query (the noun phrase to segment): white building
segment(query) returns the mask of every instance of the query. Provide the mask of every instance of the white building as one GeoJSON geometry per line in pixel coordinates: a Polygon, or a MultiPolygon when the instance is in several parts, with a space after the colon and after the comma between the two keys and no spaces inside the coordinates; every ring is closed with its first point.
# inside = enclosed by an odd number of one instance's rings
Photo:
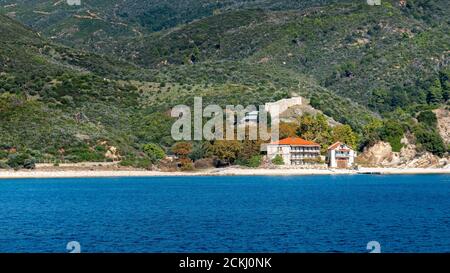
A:
{"type": "Polygon", "coordinates": [[[80,6],[81,4],[81,0],[67,0],[67,4],[71,6],[75,6],[73,5],[80,6]]]}
{"type": "Polygon", "coordinates": [[[367,4],[373,6],[377,5],[381,5],[381,0],[367,0],[367,4]]]}
{"type": "Polygon", "coordinates": [[[355,151],[351,149],[348,145],[345,144],[340,142],[336,142],[328,148],[327,155],[327,161],[330,168],[338,168],[343,169],[352,167],[354,163],[355,157],[357,156],[355,151]]]}
{"type": "Polygon", "coordinates": [[[285,165],[302,165],[313,164],[320,160],[320,145],[316,143],[299,138],[286,138],[276,142],[273,142],[267,145],[267,151],[268,159],[272,161],[277,155],[281,156],[285,165]]]}

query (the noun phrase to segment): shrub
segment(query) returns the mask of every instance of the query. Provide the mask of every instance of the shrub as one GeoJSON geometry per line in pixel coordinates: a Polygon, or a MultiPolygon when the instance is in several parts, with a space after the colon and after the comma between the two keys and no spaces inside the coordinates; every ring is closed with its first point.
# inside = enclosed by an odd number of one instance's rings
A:
{"type": "Polygon", "coordinates": [[[24,153],[13,153],[8,156],[8,160],[6,164],[10,167],[16,169],[24,168],[29,169],[34,169],[35,167],[35,159],[28,154],[24,153]]]}
{"type": "Polygon", "coordinates": [[[120,163],[121,166],[127,167],[131,167],[144,169],[148,169],[151,167],[152,163],[148,158],[138,157],[137,157],[133,155],[128,155],[130,156],[126,156],[120,163]]]}
{"type": "Polygon", "coordinates": [[[401,143],[401,140],[404,134],[403,125],[400,123],[394,120],[388,120],[383,123],[383,125],[380,129],[380,134],[381,140],[389,142],[392,147],[393,152],[400,152],[400,151],[403,146],[401,143]]]}
{"type": "Polygon", "coordinates": [[[248,161],[248,162],[247,166],[251,168],[256,168],[260,166],[262,161],[262,156],[260,155],[254,155],[256,156],[252,156],[248,161]]]}
{"type": "Polygon", "coordinates": [[[190,159],[184,158],[180,160],[180,169],[183,171],[190,171],[194,170],[194,165],[190,159]]]}
{"type": "Polygon", "coordinates": [[[425,125],[430,127],[435,128],[437,124],[437,119],[435,113],[429,110],[427,110],[422,112],[417,116],[417,120],[425,125]]]}
{"type": "Polygon", "coordinates": [[[165,158],[166,155],[163,149],[158,145],[153,143],[150,143],[143,146],[143,150],[149,158],[150,160],[153,164],[165,158]]]}
{"type": "Polygon", "coordinates": [[[276,165],[284,165],[284,161],[281,155],[276,155],[274,159],[272,161],[273,164],[276,165]]]}
{"type": "Polygon", "coordinates": [[[214,167],[214,163],[213,159],[209,158],[203,158],[205,159],[200,159],[196,161],[195,160],[194,167],[197,169],[205,169],[212,168],[214,167]]]}
{"type": "Polygon", "coordinates": [[[189,158],[194,161],[200,160],[204,158],[205,154],[205,151],[201,142],[196,142],[198,143],[194,143],[191,153],[189,154],[189,158]]]}
{"type": "Polygon", "coordinates": [[[414,135],[416,136],[417,142],[421,148],[436,155],[441,156],[446,152],[446,148],[444,143],[441,137],[436,131],[437,130],[430,130],[429,128],[425,128],[423,125],[419,125],[414,128],[414,135]]]}
{"type": "Polygon", "coordinates": [[[177,156],[181,158],[185,158],[190,154],[191,154],[193,148],[191,143],[187,142],[178,142],[174,144],[171,149],[173,153],[177,156]]]}
{"type": "Polygon", "coordinates": [[[0,169],[9,169],[9,166],[6,162],[0,161],[0,169]]]}
{"type": "Polygon", "coordinates": [[[8,152],[5,151],[0,149],[0,159],[6,159],[8,156],[8,152]]]}

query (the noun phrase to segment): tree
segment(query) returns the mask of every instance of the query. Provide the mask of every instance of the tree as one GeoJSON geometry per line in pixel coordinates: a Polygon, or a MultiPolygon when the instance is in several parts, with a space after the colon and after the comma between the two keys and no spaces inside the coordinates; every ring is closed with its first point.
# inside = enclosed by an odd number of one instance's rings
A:
{"type": "Polygon", "coordinates": [[[331,131],[330,127],[326,118],[323,114],[319,114],[313,117],[311,114],[305,114],[298,119],[300,125],[299,126],[298,135],[307,140],[314,141],[321,144],[323,150],[325,150],[331,142],[331,131]]]}
{"type": "Polygon", "coordinates": [[[430,104],[439,104],[443,99],[443,91],[439,79],[435,79],[435,80],[430,88],[429,88],[427,96],[427,102],[430,104]]]}
{"type": "Polygon", "coordinates": [[[260,154],[261,150],[261,146],[263,143],[263,141],[259,139],[257,140],[251,140],[247,139],[241,142],[241,149],[238,156],[241,159],[248,160],[252,157],[260,154]]]}
{"type": "Polygon", "coordinates": [[[355,148],[357,143],[358,139],[357,135],[353,132],[352,128],[348,125],[339,125],[335,127],[334,127],[332,135],[333,142],[335,142],[339,141],[347,144],[354,148],[355,148]]]}
{"type": "Polygon", "coordinates": [[[189,154],[189,158],[194,161],[200,160],[201,159],[205,157],[205,151],[203,143],[199,141],[200,142],[194,142],[191,153],[189,154]]]}
{"type": "Polygon", "coordinates": [[[369,107],[380,112],[384,112],[384,111],[388,110],[389,107],[391,103],[389,100],[390,100],[388,91],[384,89],[375,89],[374,91],[373,89],[371,96],[369,100],[369,107]]]}
{"type": "Polygon", "coordinates": [[[444,143],[441,137],[436,131],[435,129],[431,130],[422,125],[417,125],[414,129],[414,134],[420,147],[427,151],[428,151],[439,156],[441,156],[446,152],[446,148],[444,143]]]}
{"type": "Polygon", "coordinates": [[[227,163],[232,163],[237,159],[238,155],[242,148],[242,143],[236,140],[217,140],[207,146],[207,150],[210,155],[215,156],[221,160],[223,160],[227,163]]]}
{"type": "Polygon", "coordinates": [[[189,154],[191,154],[193,148],[191,143],[187,142],[176,142],[172,147],[172,152],[177,156],[181,158],[187,158],[189,154]]]}
{"type": "Polygon", "coordinates": [[[165,158],[166,155],[163,149],[158,145],[153,143],[150,143],[143,146],[143,150],[149,158],[152,164],[153,163],[154,164],[161,160],[165,158]]]}
{"type": "Polygon", "coordinates": [[[421,123],[422,123],[426,126],[432,128],[436,128],[437,122],[437,118],[434,112],[430,111],[431,110],[427,110],[422,112],[417,116],[417,120],[421,123]]]}
{"type": "Polygon", "coordinates": [[[297,132],[299,128],[299,127],[297,124],[293,123],[289,123],[281,122],[279,126],[279,136],[281,139],[289,137],[297,137],[297,132]]]}
{"type": "Polygon", "coordinates": [[[443,98],[446,103],[450,98],[450,69],[446,69],[448,70],[441,71],[439,74],[439,78],[443,92],[443,98]]]}
{"type": "Polygon", "coordinates": [[[394,86],[396,87],[392,88],[390,94],[391,94],[391,98],[390,105],[394,108],[399,107],[403,107],[409,103],[409,99],[405,91],[399,86],[394,86]]]}
{"type": "Polygon", "coordinates": [[[315,126],[316,128],[316,123],[315,119],[312,115],[308,114],[303,114],[299,119],[299,132],[298,132],[300,136],[307,140],[314,140],[316,136],[316,131],[315,126]]]}
{"type": "Polygon", "coordinates": [[[387,120],[383,122],[383,126],[381,127],[379,132],[381,140],[389,142],[394,152],[399,152],[403,146],[401,143],[401,140],[404,134],[403,124],[395,120],[387,120]]]}

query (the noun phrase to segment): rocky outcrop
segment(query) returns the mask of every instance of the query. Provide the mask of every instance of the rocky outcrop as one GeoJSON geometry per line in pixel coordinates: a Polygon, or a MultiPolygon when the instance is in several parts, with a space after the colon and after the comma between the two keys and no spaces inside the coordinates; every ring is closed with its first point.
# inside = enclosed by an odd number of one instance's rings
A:
{"type": "Polygon", "coordinates": [[[437,126],[439,133],[444,141],[447,145],[450,144],[450,111],[446,109],[440,108],[442,109],[437,109],[433,111],[435,113],[437,120],[437,126]]]}
{"type": "Polygon", "coordinates": [[[121,159],[121,157],[119,153],[117,148],[113,146],[109,147],[109,148],[105,154],[105,158],[107,158],[113,161],[117,161],[121,159]]]}
{"type": "Polygon", "coordinates": [[[402,166],[402,167],[415,168],[432,168],[445,167],[448,163],[448,159],[443,158],[443,159],[440,158],[428,152],[426,152],[426,153],[416,158],[402,166]]]}
{"type": "MultiPolygon", "coordinates": [[[[316,109],[310,105],[308,100],[304,99],[303,100],[303,104],[301,105],[296,105],[288,108],[283,112],[279,116],[281,121],[286,122],[296,122],[298,117],[299,117],[305,114],[310,114],[314,116],[318,114],[323,114],[323,112],[319,110],[316,109]]],[[[330,117],[325,115],[330,126],[334,127],[341,124],[330,117]]]]}
{"type": "Polygon", "coordinates": [[[363,152],[358,158],[358,162],[368,165],[372,165],[383,166],[390,165],[394,160],[394,155],[392,151],[392,148],[390,144],[385,142],[380,141],[374,145],[370,147],[366,147],[363,152]]]}
{"type": "Polygon", "coordinates": [[[390,144],[385,142],[380,141],[374,145],[365,149],[363,153],[358,158],[358,163],[365,165],[387,167],[412,168],[444,168],[449,166],[450,162],[450,158],[441,158],[428,152],[422,153],[421,154],[417,153],[416,147],[406,136],[401,140],[404,145],[400,152],[392,152],[392,148],[390,144]]]}

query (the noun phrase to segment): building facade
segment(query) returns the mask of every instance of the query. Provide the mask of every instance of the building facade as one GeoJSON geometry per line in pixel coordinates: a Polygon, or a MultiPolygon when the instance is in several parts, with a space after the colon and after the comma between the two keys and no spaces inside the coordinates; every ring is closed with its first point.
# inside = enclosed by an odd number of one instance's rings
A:
{"type": "Polygon", "coordinates": [[[345,144],[340,142],[336,142],[328,148],[326,160],[330,168],[337,168],[341,169],[350,168],[354,165],[354,161],[356,157],[356,152],[349,146],[345,144]]]}
{"type": "Polygon", "coordinates": [[[320,145],[311,141],[303,140],[305,139],[290,137],[292,138],[287,138],[271,143],[267,145],[267,154],[269,160],[273,160],[277,155],[281,156],[285,165],[307,165],[314,164],[320,161],[320,145]]]}

